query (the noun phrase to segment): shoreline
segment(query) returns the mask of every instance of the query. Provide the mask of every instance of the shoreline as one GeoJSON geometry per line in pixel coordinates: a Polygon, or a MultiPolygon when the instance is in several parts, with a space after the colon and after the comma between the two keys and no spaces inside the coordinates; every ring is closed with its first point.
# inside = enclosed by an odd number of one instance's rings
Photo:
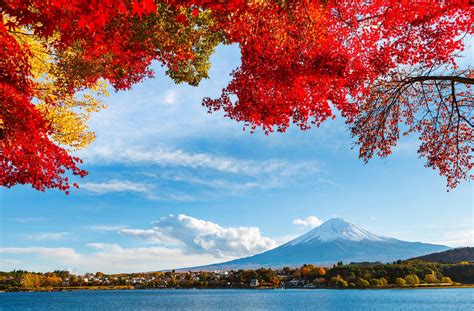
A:
{"type": "Polygon", "coordinates": [[[40,292],[64,292],[97,291],[118,291],[127,290],[131,291],[138,290],[156,291],[171,290],[181,290],[185,291],[192,290],[200,290],[204,291],[209,290],[247,290],[251,291],[256,290],[264,291],[275,290],[349,290],[415,290],[432,289],[467,288],[474,288],[474,284],[466,284],[464,285],[460,284],[458,285],[443,286],[437,285],[426,285],[416,286],[396,287],[392,287],[350,288],[324,287],[309,288],[307,287],[271,288],[237,288],[239,287],[231,288],[226,287],[216,288],[136,288],[132,286],[102,287],[84,287],[62,288],[26,288],[22,289],[20,288],[12,290],[1,290],[0,293],[10,293],[17,292],[15,293],[40,292]]]}

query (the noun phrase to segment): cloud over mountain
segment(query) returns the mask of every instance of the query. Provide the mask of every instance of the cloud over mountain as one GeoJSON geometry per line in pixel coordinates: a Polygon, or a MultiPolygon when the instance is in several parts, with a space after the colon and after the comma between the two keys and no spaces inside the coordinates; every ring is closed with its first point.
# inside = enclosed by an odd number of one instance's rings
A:
{"type": "Polygon", "coordinates": [[[319,226],[324,222],[315,216],[308,216],[308,217],[301,219],[295,219],[293,222],[293,224],[298,225],[304,228],[314,228],[319,226]]]}
{"type": "Polygon", "coordinates": [[[258,227],[224,227],[212,222],[180,214],[181,215],[170,215],[154,222],[154,227],[150,229],[123,229],[119,231],[122,234],[140,238],[150,242],[168,245],[174,245],[177,247],[183,248],[192,253],[202,253],[211,254],[220,257],[231,256],[235,257],[252,255],[278,246],[275,241],[262,235],[258,227]]]}

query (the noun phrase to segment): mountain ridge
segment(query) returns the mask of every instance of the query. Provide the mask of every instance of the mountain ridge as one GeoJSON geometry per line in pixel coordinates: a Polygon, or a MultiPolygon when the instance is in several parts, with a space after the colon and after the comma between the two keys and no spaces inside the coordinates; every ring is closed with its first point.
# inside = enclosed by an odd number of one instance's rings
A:
{"type": "Polygon", "coordinates": [[[420,260],[428,262],[447,263],[457,263],[465,261],[470,262],[474,262],[474,247],[459,247],[461,248],[456,248],[445,251],[433,253],[409,259],[412,260],[420,260]]]}
{"type": "Polygon", "coordinates": [[[183,269],[181,270],[227,270],[250,269],[263,267],[268,268],[280,268],[285,266],[294,267],[306,264],[314,264],[328,266],[340,261],[347,262],[364,262],[371,261],[390,262],[400,259],[402,260],[435,252],[449,250],[448,246],[416,242],[408,242],[388,237],[379,236],[357,225],[351,223],[341,218],[333,218],[295,239],[273,249],[251,256],[220,263],[183,269]]]}

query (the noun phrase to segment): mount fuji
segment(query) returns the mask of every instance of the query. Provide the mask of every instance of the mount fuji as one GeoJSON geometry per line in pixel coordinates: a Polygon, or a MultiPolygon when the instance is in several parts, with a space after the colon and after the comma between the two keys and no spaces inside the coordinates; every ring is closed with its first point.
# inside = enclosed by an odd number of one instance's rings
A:
{"type": "Polygon", "coordinates": [[[279,268],[286,266],[294,267],[306,264],[331,265],[339,261],[348,262],[390,262],[400,259],[406,259],[450,249],[447,246],[417,242],[408,242],[374,234],[357,225],[340,218],[335,218],[327,221],[303,235],[289,242],[271,250],[252,256],[221,263],[191,268],[191,270],[210,270],[251,269],[263,267],[279,268]]]}

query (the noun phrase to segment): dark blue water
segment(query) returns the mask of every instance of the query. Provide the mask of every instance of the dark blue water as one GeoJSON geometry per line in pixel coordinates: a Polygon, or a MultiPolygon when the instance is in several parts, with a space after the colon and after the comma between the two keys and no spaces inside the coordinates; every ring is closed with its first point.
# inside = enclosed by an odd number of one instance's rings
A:
{"type": "Polygon", "coordinates": [[[454,289],[387,290],[144,290],[122,291],[91,291],[69,292],[0,293],[0,310],[148,310],[273,310],[381,310],[385,311],[404,310],[463,310],[474,310],[474,289],[454,289]]]}

